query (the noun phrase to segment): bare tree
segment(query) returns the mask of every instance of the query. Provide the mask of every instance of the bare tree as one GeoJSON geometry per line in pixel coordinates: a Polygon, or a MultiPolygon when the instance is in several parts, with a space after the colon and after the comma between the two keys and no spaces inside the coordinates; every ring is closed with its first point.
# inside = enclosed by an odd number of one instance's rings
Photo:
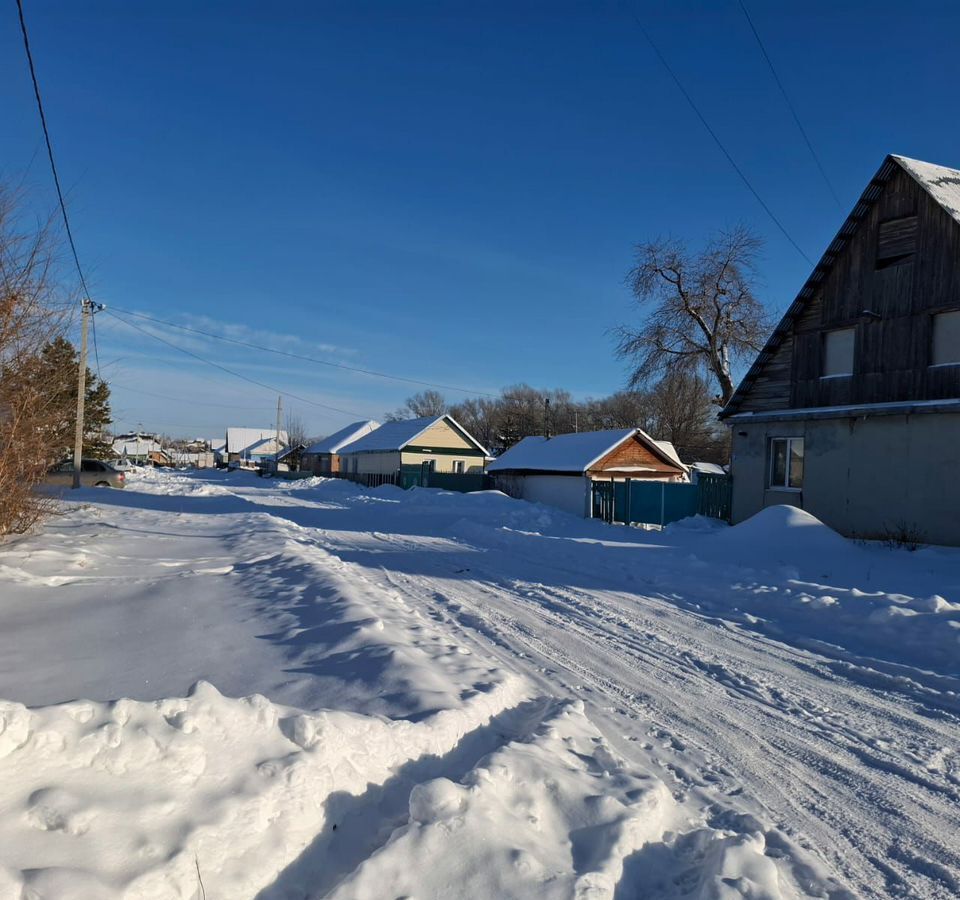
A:
{"type": "Polygon", "coordinates": [[[406,419],[439,416],[445,414],[448,410],[448,405],[443,395],[434,390],[427,390],[413,395],[405,400],[405,405],[392,412],[385,413],[385,421],[398,421],[406,419]]]}
{"type": "Polygon", "coordinates": [[[299,470],[302,451],[299,447],[306,447],[309,441],[307,427],[302,417],[293,410],[287,412],[284,421],[284,430],[286,434],[286,446],[293,449],[285,461],[292,471],[299,470]]]}
{"type": "Polygon", "coordinates": [[[284,421],[284,429],[286,433],[288,447],[295,447],[301,444],[306,445],[308,441],[308,432],[307,427],[302,417],[297,413],[291,410],[286,415],[284,421]]]}
{"type": "Polygon", "coordinates": [[[57,394],[42,376],[50,371],[42,365],[42,351],[62,330],[65,320],[66,299],[61,295],[54,276],[54,259],[48,227],[25,226],[18,214],[16,198],[0,186],[0,536],[24,533],[55,508],[53,500],[34,491],[50,465],[57,460],[60,450],[50,438],[61,413],[57,394]]]}
{"type": "Polygon", "coordinates": [[[741,226],[717,234],[700,254],[692,253],[683,242],[661,239],[637,246],[637,262],[627,277],[638,304],[644,308],[653,307],[639,329],[626,326],[617,329],[619,357],[632,361],[631,387],[643,386],[677,364],[702,368],[712,376],[720,390],[716,402],[725,405],[734,392],[732,363],[758,351],[769,329],[768,314],[754,293],[755,261],[763,241],[747,228],[741,226]]]}

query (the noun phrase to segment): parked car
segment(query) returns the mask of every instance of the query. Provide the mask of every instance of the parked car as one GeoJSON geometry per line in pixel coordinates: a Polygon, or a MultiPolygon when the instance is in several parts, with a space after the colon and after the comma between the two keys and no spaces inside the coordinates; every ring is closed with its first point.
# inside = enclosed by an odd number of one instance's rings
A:
{"type": "MultiPolygon", "coordinates": [[[[110,464],[102,461],[84,458],[81,462],[80,484],[84,487],[92,486],[121,488],[125,487],[125,475],[110,464]]],[[[74,466],[72,460],[67,460],[51,468],[45,478],[45,483],[49,485],[71,487],[73,483],[74,466]]]]}

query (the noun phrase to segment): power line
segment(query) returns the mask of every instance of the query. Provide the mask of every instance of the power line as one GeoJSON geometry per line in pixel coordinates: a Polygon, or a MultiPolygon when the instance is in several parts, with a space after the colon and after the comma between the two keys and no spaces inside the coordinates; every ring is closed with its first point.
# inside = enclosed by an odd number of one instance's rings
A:
{"type": "MultiPolygon", "coordinates": [[[[196,398],[182,398],[133,388],[123,384],[111,384],[112,389],[116,388],[126,391],[166,400],[183,403],[233,409],[243,409],[249,411],[254,410],[254,407],[248,404],[226,404],[208,401],[200,400],[196,398]]],[[[259,411],[267,411],[266,406],[259,411]]]]}
{"type": "Polygon", "coordinates": [[[842,211],[843,206],[809,137],[793,105],[746,7],[743,0],[738,0],[740,6],[765,60],[790,112],[819,171],[838,208],[842,211]]]}
{"type": "Polygon", "coordinates": [[[495,398],[496,395],[460,387],[436,383],[399,376],[334,362],[265,346],[242,340],[171,322],[114,306],[111,308],[125,314],[155,323],[224,342],[300,360],[395,381],[416,385],[460,392],[468,395],[495,398]]]}
{"type": "Polygon", "coordinates": [[[92,333],[94,352],[98,379],[102,382],[97,340],[95,310],[92,311],[90,316],[92,329],[92,333]]]}
{"type": "Polygon", "coordinates": [[[23,9],[22,0],[16,0],[24,46],[32,82],[48,156],[66,232],[83,291],[85,300],[89,303],[90,297],[85,278],[83,274],[71,228],[55,160],[32,55],[23,9]]]}
{"type": "Polygon", "coordinates": [[[769,217],[788,241],[811,267],[815,264],[794,239],[771,209],[766,203],[727,149],[700,110],[636,14],[632,13],[634,20],[662,64],[698,118],[742,181],[769,217]]]}
{"type": "Polygon", "coordinates": [[[133,322],[128,321],[117,314],[116,309],[107,308],[104,311],[111,315],[120,322],[180,352],[242,380],[275,393],[282,394],[307,404],[339,413],[352,417],[364,418],[361,414],[317,402],[256,380],[177,345],[145,329],[133,322]]]}

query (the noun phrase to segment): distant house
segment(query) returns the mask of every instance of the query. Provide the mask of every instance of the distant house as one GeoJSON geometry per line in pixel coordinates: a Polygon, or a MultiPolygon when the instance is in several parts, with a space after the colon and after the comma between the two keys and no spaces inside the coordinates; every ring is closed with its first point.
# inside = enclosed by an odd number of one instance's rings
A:
{"type": "Polygon", "coordinates": [[[353,423],[325,438],[306,447],[301,457],[301,471],[312,471],[316,476],[340,472],[340,450],[347,445],[380,427],[378,422],[370,420],[353,423]]]}
{"type": "Polygon", "coordinates": [[[554,437],[533,436],[525,438],[505,452],[488,466],[489,473],[495,476],[495,486],[512,496],[553,506],[581,516],[589,516],[591,511],[592,482],[596,480],[611,481],[634,479],[669,482],[687,481],[687,470],[670,442],[653,440],[639,428],[559,434],[554,437]]]}
{"type": "Polygon", "coordinates": [[[721,414],[732,431],[733,521],[738,523],[769,504],[790,504],[803,508],[847,536],[879,537],[908,530],[933,543],[960,544],[960,482],[957,478],[957,449],[960,444],[960,170],[888,155],[721,414]]]}
{"type": "Polygon", "coordinates": [[[364,475],[391,475],[414,471],[461,474],[482,474],[488,454],[485,448],[449,415],[443,415],[386,423],[339,449],[341,471],[364,475]]]}
{"type": "Polygon", "coordinates": [[[226,458],[228,462],[253,465],[265,459],[274,455],[287,444],[287,432],[280,430],[280,447],[278,448],[276,439],[277,435],[276,429],[261,429],[238,427],[228,427],[226,431],[226,458]]]}
{"type": "Polygon", "coordinates": [[[145,464],[150,461],[149,457],[151,453],[159,453],[162,449],[162,444],[157,435],[139,432],[131,432],[115,436],[112,445],[113,452],[119,460],[145,464]]]}

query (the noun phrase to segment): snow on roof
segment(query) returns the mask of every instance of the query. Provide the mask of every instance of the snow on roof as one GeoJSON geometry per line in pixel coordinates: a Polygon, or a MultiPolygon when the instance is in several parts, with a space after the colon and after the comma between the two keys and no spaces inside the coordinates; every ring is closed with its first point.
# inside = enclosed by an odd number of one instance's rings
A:
{"type": "Polygon", "coordinates": [[[352,423],[340,430],[307,447],[305,453],[312,454],[336,453],[343,447],[380,427],[378,422],[371,420],[366,420],[352,423]]]}
{"type": "Polygon", "coordinates": [[[525,469],[549,471],[583,472],[593,463],[611,451],[627,438],[637,433],[637,428],[586,432],[558,435],[549,439],[542,436],[528,436],[505,452],[487,467],[490,472],[525,469]]]}
{"type": "MultiPolygon", "coordinates": [[[[584,472],[628,438],[636,436],[661,456],[681,469],[685,469],[672,444],[665,441],[655,441],[639,428],[582,432],[559,435],[548,439],[542,436],[533,436],[525,438],[504,453],[487,467],[490,472],[522,469],[561,472],[584,472]]],[[[626,471],[631,467],[618,467],[616,471],[626,471]]]]}
{"type": "MultiPolygon", "coordinates": [[[[269,439],[276,439],[276,429],[263,429],[239,427],[228,427],[226,433],[226,448],[228,453],[242,453],[250,449],[255,445],[269,439]]],[[[281,443],[287,443],[287,432],[281,429],[280,436],[281,443]]]]}
{"type": "Polygon", "coordinates": [[[960,170],[950,168],[897,155],[892,156],[933,198],[946,211],[957,221],[960,222],[960,170]]]}
{"type": "Polygon", "coordinates": [[[413,419],[401,420],[384,424],[353,442],[341,448],[341,453],[366,452],[389,452],[401,450],[431,426],[445,419],[453,427],[464,435],[478,449],[486,454],[486,450],[473,438],[449,415],[442,415],[413,419]]]}
{"type": "Polygon", "coordinates": [[[690,464],[689,467],[702,474],[706,474],[725,475],[726,473],[723,467],[719,464],[708,462],[698,461],[690,464]]]}
{"type": "Polygon", "coordinates": [[[677,452],[673,444],[669,441],[657,440],[652,441],[676,464],[682,468],[685,468],[685,464],[681,461],[677,452]]]}

